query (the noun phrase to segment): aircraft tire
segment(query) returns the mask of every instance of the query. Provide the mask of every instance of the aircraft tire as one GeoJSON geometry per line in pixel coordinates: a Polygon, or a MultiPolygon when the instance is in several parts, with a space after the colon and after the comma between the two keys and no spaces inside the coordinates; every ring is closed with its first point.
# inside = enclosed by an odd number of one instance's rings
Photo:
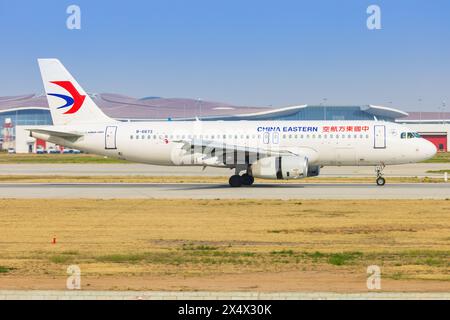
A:
{"type": "Polygon", "coordinates": [[[250,175],[246,174],[241,175],[242,185],[251,186],[254,182],[254,177],[250,175]]]}
{"type": "Polygon", "coordinates": [[[376,184],[379,186],[384,186],[386,181],[385,180],[383,177],[378,177],[376,180],[376,184]]]}
{"type": "Polygon", "coordinates": [[[230,177],[229,182],[230,186],[233,187],[241,187],[242,185],[242,180],[241,176],[237,175],[234,175],[230,177]]]}

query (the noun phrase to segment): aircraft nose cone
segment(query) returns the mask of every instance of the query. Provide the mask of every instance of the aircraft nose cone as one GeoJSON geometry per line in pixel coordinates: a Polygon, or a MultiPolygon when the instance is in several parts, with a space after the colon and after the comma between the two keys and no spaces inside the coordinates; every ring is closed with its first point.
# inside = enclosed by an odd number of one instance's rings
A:
{"type": "Polygon", "coordinates": [[[435,145],[429,141],[424,139],[423,144],[423,151],[422,151],[426,161],[426,159],[429,159],[435,156],[437,152],[437,149],[435,145]]]}

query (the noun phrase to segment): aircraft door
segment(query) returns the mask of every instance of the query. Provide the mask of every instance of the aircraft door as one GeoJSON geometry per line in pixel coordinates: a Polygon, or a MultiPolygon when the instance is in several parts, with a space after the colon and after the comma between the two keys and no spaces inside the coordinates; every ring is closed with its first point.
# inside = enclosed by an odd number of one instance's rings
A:
{"type": "Polygon", "coordinates": [[[263,135],[263,142],[264,144],[268,144],[269,142],[269,133],[267,132],[266,131],[263,135]]]}
{"type": "Polygon", "coordinates": [[[275,144],[279,144],[279,134],[278,132],[274,132],[272,135],[272,143],[275,144]]]}
{"type": "Polygon", "coordinates": [[[374,147],[375,149],[379,149],[386,148],[386,129],[385,125],[375,125],[374,128],[374,147]]]}
{"type": "Polygon", "coordinates": [[[117,127],[115,126],[107,126],[105,132],[105,149],[111,150],[116,149],[117,149],[116,141],[117,127]]]}

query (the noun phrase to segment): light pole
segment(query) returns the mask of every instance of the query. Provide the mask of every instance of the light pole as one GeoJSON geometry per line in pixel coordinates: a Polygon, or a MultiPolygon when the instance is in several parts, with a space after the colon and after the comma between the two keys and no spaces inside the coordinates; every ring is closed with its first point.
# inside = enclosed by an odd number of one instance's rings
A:
{"type": "Polygon", "coordinates": [[[323,98],[322,101],[321,106],[322,104],[323,110],[324,120],[326,120],[326,103],[328,99],[327,98],[323,98]]]}
{"type": "Polygon", "coordinates": [[[421,121],[422,107],[422,98],[420,98],[418,99],[420,111],[419,114],[419,118],[421,121]]]}
{"type": "Polygon", "coordinates": [[[199,98],[197,100],[200,116],[201,118],[202,116],[202,100],[203,99],[199,98]]]}
{"type": "Polygon", "coordinates": [[[445,122],[445,116],[442,115],[445,115],[446,103],[446,101],[442,101],[441,107],[439,107],[440,113],[440,117],[442,121],[443,125],[445,122]]]}

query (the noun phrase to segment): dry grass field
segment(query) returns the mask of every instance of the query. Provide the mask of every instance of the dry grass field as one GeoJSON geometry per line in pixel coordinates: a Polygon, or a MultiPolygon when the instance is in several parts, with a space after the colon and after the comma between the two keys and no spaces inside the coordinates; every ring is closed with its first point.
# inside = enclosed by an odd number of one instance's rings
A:
{"type": "Polygon", "coordinates": [[[340,291],[366,291],[366,267],[373,264],[381,266],[383,289],[391,291],[450,291],[450,201],[440,200],[329,201],[233,200],[28,200],[0,199],[0,289],[64,289],[67,265],[75,264],[81,267],[83,289],[191,290],[340,291]],[[53,236],[58,240],[56,244],[51,243],[53,236]]]}

